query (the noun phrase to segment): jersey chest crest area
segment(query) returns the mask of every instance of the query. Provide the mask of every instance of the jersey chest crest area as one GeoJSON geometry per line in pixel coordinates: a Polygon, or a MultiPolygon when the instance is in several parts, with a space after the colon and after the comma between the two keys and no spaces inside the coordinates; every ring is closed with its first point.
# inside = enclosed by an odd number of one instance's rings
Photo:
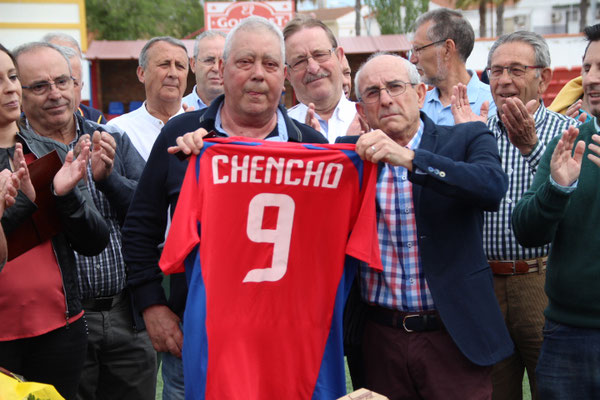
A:
{"type": "Polygon", "coordinates": [[[362,162],[353,151],[354,145],[312,145],[229,139],[220,139],[206,144],[201,155],[190,161],[160,265],[166,273],[186,271],[189,287],[184,323],[184,374],[186,378],[186,391],[193,390],[193,398],[287,399],[335,398],[345,393],[340,318],[348,284],[344,271],[345,254],[364,260],[375,268],[381,268],[376,232],[375,199],[376,165],[362,162]]]}

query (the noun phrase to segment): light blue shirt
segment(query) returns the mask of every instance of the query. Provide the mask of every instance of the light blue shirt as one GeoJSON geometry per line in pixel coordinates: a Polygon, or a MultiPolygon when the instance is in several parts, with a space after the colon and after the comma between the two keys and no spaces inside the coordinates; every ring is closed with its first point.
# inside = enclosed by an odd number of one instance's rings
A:
{"type": "MultiPolygon", "coordinates": [[[[284,117],[281,111],[277,108],[277,128],[278,136],[273,136],[265,138],[264,140],[268,141],[289,142],[289,137],[284,117]]],[[[222,102],[219,106],[215,119],[214,126],[216,130],[224,133],[231,137],[230,133],[225,130],[222,125],[221,112],[223,104],[222,102]]]]}
{"type": "Polygon", "coordinates": [[[182,103],[186,104],[189,107],[194,107],[194,110],[200,110],[205,108],[208,107],[201,99],[197,94],[196,88],[197,89],[196,85],[195,85],[191,93],[186,96],[182,98],[182,103]]]}
{"type": "MultiPolygon", "coordinates": [[[[490,105],[488,118],[496,114],[496,108],[489,85],[480,81],[477,75],[474,71],[468,70],[471,78],[467,85],[467,94],[472,111],[479,115],[482,103],[488,101],[490,105]]],[[[444,107],[439,99],[439,90],[435,88],[427,92],[424,104],[422,110],[435,124],[442,125],[455,125],[454,117],[452,113],[450,104],[444,107]]]]}

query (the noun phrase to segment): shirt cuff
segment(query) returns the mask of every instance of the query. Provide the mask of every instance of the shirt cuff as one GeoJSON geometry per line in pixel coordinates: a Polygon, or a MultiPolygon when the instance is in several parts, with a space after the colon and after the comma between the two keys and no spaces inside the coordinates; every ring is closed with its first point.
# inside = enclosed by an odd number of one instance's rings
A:
{"type": "Polygon", "coordinates": [[[577,179],[574,183],[569,186],[564,186],[559,184],[553,179],[551,175],[549,175],[549,178],[552,185],[560,191],[564,193],[572,193],[577,187],[578,181],[577,179]]]}

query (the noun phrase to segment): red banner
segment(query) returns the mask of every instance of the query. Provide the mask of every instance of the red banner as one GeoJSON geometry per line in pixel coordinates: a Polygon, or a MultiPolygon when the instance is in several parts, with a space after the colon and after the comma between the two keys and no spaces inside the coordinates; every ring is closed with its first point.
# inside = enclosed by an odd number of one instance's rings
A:
{"type": "Polygon", "coordinates": [[[272,2],[205,2],[205,26],[207,30],[217,30],[225,32],[229,32],[234,27],[243,19],[253,15],[260,16],[272,21],[282,29],[293,16],[294,12],[294,1],[274,1],[272,2]]]}

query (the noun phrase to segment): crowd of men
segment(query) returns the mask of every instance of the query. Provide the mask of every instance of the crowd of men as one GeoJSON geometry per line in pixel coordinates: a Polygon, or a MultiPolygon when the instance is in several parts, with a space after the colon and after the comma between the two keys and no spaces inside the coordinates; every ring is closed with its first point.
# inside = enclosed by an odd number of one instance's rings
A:
{"type": "MultiPolygon", "coordinates": [[[[142,49],[136,74],[147,95],[142,107],[106,122],[100,112],[81,104],[81,51],[75,40],[59,33],[14,49],[18,76],[24,89],[40,83],[36,77],[46,77],[44,93],[22,92],[23,125],[33,133],[83,153],[91,145],[91,157],[83,182],[90,195],[84,200],[99,212],[108,233],[108,244],[95,256],[75,253],[77,292],[85,312],[86,330],[68,344],[81,347],[81,357],[74,358],[76,394],[64,394],[68,399],[154,399],[158,365],[162,363],[163,399],[199,398],[198,361],[186,357],[185,311],[188,295],[195,298],[205,289],[180,272],[169,276],[167,291],[159,261],[188,165],[187,155],[201,155],[207,137],[243,137],[255,140],[314,144],[353,143],[360,159],[378,164],[375,227],[383,271],[374,270],[360,260],[348,258],[345,267],[357,273],[344,315],[344,338],[353,387],[365,387],[393,399],[521,399],[525,371],[533,399],[592,399],[600,390],[600,317],[598,214],[600,166],[600,24],[584,30],[589,45],[583,55],[582,84],[587,114],[594,118],[587,123],[546,109],[541,97],[553,77],[548,43],[537,33],[520,31],[499,36],[489,51],[486,68],[489,86],[464,66],[474,46],[474,30],[458,11],[438,8],[417,18],[409,59],[390,53],[374,53],[356,72],[352,83],[348,61],[334,34],[323,22],[307,16],[295,16],[283,30],[261,17],[246,18],[227,35],[209,30],[197,37],[192,58],[181,41],[171,37],[152,37],[142,49]],[[280,101],[285,79],[291,83],[299,103],[287,111],[280,101]],[[185,98],[187,74],[193,72],[197,83],[185,98]],[[73,86],[60,85],[60,79],[73,79],[73,86]],[[357,101],[348,100],[353,87],[357,101]]],[[[23,173],[0,172],[0,212],[13,205],[23,173]]],[[[326,399],[346,394],[336,387],[331,393],[315,389],[311,397],[326,399]]],[[[0,232],[0,257],[6,255],[4,232],[0,232]]],[[[260,398],[260,387],[248,398],[260,398]]]]}

